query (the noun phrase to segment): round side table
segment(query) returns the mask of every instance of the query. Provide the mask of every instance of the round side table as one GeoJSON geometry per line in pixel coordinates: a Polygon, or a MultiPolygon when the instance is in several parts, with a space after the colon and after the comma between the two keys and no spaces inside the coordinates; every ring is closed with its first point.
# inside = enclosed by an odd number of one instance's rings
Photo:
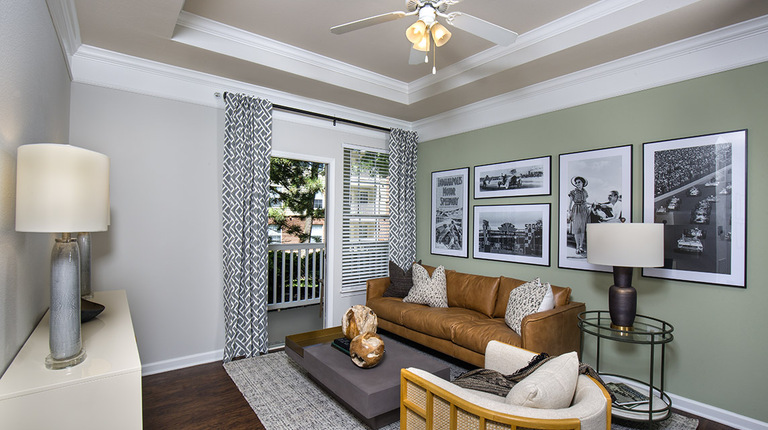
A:
{"type": "Polygon", "coordinates": [[[623,379],[633,381],[635,387],[639,387],[641,392],[647,391],[649,402],[631,405],[612,405],[612,415],[625,419],[636,421],[647,421],[650,428],[653,422],[668,418],[671,412],[671,399],[665,392],[665,346],[673,340],[673,329],[672,325],[662,320],[642,315],[637,315],[631,331],[612,328],[610,316],[608,311],[601,310],[583,312],[578,315],[578,323],[582,337],[581,347],[583,355],[584,335],[591,335],[596,337],[596,358],[595,369],[606,383],[619,382],[623,379]],[[601,340],[648,345],[650,350],[649,361],[649,376],[647,381],[642,381],[638,379],[612,373],[605,373],[601,372],[600,352],[601,340]],[[660,348],[660,371],[659,386],[654,386],[655,355],[660,348]]]}

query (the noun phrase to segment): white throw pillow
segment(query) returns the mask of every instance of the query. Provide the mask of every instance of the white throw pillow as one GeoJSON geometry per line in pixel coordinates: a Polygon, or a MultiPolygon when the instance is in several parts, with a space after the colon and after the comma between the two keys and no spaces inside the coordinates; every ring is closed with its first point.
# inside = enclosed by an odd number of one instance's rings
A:
{"type": "Polygon", "coordinates": [[[553,309],[555,308],[555,301],[553,291],[551,287],[550,283],[543,283],[547,290],[545,295],[537,312],[541,312],[553,309]]]}
{"type": "Polygon", "coordinates": [[[431,307],[448,307],[446,281],[445,271],[444,266],[438,266],[430,277],[426,269],[417,263],[412,265],[413,286],[409,292],[403,300],[404,302],[428,305],[431,307]]]}
{"type": "Polygon", "coordinates": [[[524,317],[530,314],[537,312],[546,294],[546,288],[541,282],[539,278],[534,279],[513,289],[510,293],[507,308],[505,314],[505,323],[519,335],[521,331],[521,323],[524,317]]]}
{"type": "Polygon", "coordinates": [[[530,375],[518,383],[511,389],[506,398],[506,402],[510,404],[541,409],[560,409],[569,407],[572,402],[578,378],[579,360],[575,351],[551,359],[542,365],[530,375]]]}

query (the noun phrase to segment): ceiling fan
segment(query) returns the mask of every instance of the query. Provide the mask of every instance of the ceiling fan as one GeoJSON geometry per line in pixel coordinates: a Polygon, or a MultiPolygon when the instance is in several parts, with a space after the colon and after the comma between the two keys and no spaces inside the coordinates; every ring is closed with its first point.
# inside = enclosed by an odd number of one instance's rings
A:
{"type": "MultiPolygon", "coordinates": [[[[437,21],[438,17],[444,19],[447,24],[473,34],[498,45],[507,46],[513,43],[519,34],[484,20],[461,12],[454,12],[446,13],[449,6],[459,3],[462,0],[406,0],[406,11],[395,11],[358,20],[332,27],[331,32],[335,34],[341,34],[410,16],[418,15],[418,20],[406,30],[406,36],[412,44],[409,64],[419,64],[428,62],[428,53],[431,46],[439,47],[445,44],[451,37],[451,32],[437,21]]],[[[436,73],[436,68],[433,64],[432,74],[436,73]]]]}

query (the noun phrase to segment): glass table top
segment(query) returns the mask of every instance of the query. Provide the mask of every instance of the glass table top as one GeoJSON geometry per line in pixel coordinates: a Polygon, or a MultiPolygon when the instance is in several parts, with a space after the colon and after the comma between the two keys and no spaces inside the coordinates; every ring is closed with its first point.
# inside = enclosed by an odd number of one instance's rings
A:
{"type": "Polygon", "coordinates": [[[673,338],[672,333],[674,329],[672,325],[662,320],[637,314],[631,331],[611,327],[611,321],[609,311],[586,311],[578,315],[578,324],[582,331],[599,337],[622,342],[655,344],[672,342],[673,338]]]}

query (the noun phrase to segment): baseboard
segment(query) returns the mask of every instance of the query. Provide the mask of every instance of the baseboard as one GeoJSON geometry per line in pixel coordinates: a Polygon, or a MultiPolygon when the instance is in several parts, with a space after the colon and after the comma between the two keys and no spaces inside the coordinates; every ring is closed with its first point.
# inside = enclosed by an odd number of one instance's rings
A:
{"type": "Polygon", "coordinates": [[[159,373],[180,369],[197,365],[209,363],[222,360],[224,352],[223,349],[202,353],[151,363],[143,364],[142,367],[142,376],[146,376],[159,373]]]}
{"type": "Polygon", "coordinates": [[[693,414],[702,418],[720,423],[737,429],[752,430],[768,430],[768,423],[744,416],[713,406],[672,394],[669,395],[672,401],[673,408],[679,410],[693,414]]]}
{"type": "MultiPolygon", "coordinates": [[[[670,393],[666,392],[672,402],[673,409],[687,412],[702,418],[720,423],[741,430],[768,430],[768,423],[764,422],[713,406],[670,393]]],[[[647,390],[647,386],[641,387],[636,381],[612,375],[612,379],[618,380],[638,388],[642,388],[647,390]]]]}

